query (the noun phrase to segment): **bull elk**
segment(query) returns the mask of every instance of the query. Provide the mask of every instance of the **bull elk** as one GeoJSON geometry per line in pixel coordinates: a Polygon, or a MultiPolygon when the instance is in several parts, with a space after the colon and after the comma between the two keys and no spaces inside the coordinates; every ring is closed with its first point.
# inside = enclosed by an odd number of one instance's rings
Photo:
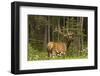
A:
{"type": "Polygon", "coordinates": [[[59,55],[59,56],[67,54],[67,52],[71,42],[73,41],[73,32],[68,32],[66,35],[61,32],[60,31],[61,35],[62,33],[65,38],[65,42],[48,42],[48,57],[51,57],[57,55],[55,56],[59,55]]]}

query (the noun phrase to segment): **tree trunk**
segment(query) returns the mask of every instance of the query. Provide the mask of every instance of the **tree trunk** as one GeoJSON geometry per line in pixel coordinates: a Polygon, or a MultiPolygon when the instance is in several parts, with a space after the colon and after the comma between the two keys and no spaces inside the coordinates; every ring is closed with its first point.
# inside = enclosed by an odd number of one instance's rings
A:
{"type": "Polygon", "coordinates": [[[81,17],[81,33],[82,31],[81,38],[81,51],[83,48],[83,17],[81,17]]]}
{"type": "MultiPolygon", "coordinates": [[[[61,30],[60,27],[60,17],[58,17],[58,30],[60,31],[61,30]]],[[[59,37],[60,37],[58,32],[58,43],[60,39],[59,37]]]]}
{"type": "Polygon", "coordinates": [[[50,42],[50,17],[48,15],[48,29],[47,27],[48,31],[48,42],[50,42]]]}

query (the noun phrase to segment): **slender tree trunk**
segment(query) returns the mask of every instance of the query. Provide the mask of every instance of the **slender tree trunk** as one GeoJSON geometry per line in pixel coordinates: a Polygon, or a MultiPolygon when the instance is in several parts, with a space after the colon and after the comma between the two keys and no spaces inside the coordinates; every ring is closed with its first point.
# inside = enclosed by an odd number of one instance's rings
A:
{"type": "Polygon", "coordinates": [[[81,17],[81,34],[82,32],[81,37],[81,51],[83,48],[83,17],[81,17]]]}
{"type": "MultiPolygon", "coordinates": [[[[47,34],[48,30],[47,31],[48,27],[47,24],[44,29],[44,40],[43,47],[43,51],[46,51],[47,49],[47,43],[48,39],[47,41],[48,32],[47,34]]],[[[47,17],[47,19],[48,19],[48,18],[47,17]]]]}
{"type": "MultiPolygon", "coordinates": [[[[58,30],[60,31],[61,30],[60,27],[60,17],[58,17],[58,30]]],[[[58,43],[60,39],[59,37],[60,37],[58,32],[58,43]]]]}
{"type": "Polygon", "coordinates": [[[45,27],[44,38],[43,49],[43,51],[46,51],[47,47],[46,49],[47,41],[47,27],[45,27]]]}
{"type": "Polygon", "coordinates": [[[48,42],[50,42],[50,17],[48,15],[48,42]]]}

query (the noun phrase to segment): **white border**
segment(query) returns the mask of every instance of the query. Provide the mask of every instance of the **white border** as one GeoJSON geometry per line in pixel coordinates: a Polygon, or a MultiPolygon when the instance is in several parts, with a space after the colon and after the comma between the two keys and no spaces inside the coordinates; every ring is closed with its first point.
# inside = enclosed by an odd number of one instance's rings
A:
{"type": "Polygon", "coordinates": [[[20,70],[38,69],[51,68],[69,67],[73,67],[86,66],[93,66],[94,64],[94,11],[90,10],[84,10],[68,9],[63,9],[51,8],[35,7],[27,7],[23,6],[25,7],[20,7],[20,70]],[[27,16],[28,14],[39,15],[55,15],[53,16],[57,15],[60,16],[58,15],[63,16],[79,16],[88,17],[88,59],[80,59],[64,60],[53,60],[37,61],[27,61],[27,42],[28,38],[27,40],[28,33],[27,30],[28,32],[27,26],[28,28],[27,24],[28,24],[27,16]]]}

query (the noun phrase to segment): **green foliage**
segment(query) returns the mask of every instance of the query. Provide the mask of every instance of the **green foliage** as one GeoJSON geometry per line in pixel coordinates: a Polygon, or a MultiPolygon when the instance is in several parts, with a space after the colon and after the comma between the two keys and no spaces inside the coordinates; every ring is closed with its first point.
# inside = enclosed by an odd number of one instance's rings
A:
{"type": "Polygon", "coordinates": [[[71,51],[70,49],[68,55],[62,56],[60,56],[48,57],[47,51],[43,51],[41,52],[33,48],[32,47],[29,43],[28,49],[29,47],[28,52],[28,61],[37,60],[53,60],[57,59],[55,60],[66,59],[82,59],[87,58],[87,51],[82,51],[79,56],[78,56],[76,51],[71,51]]]}

